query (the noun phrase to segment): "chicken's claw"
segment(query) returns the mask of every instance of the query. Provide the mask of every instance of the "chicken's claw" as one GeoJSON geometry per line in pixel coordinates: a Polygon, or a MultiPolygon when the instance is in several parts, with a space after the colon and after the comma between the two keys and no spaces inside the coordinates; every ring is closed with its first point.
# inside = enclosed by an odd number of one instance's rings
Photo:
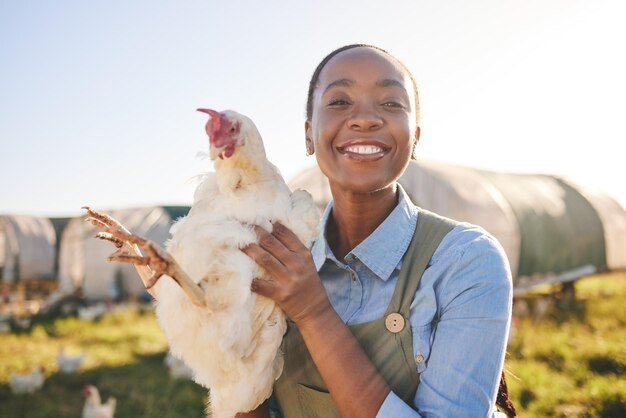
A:
{"type": "MultiPolygon", "coordinates": [[[[106,214],[97,211],[88,206],[82,208],[87,210],[88,214],[85,220],[101,230],[96,236],[97,238],[109,241],[116,245],[117,251],[111,256],[113,257],[121,255],[142,257],[144,256],[137,245],[129,241],[127,238],[132,235],[123,225],[112,217],[106,214]],[[121,251],[123,247],[127,251],[121,251]]],[[[136,269],[145,286],[153,275],[153,271],[145,264],[134,264],[136,269]]],[[[157,297],[154,293],[148,290],[152,296],[157,297]]],[[[111,261],[116,261],[115,258],[111,258],[111,261]]],[[[119,260],[128,262],[128,260],[119,260]]]]}
{"type": "Polygon", "coordinates": [[[129,234],[129,231],[122,224],[110,216],[104,213],[99,212],[95,210],[88,206],[84,206],[81,208],[87,210],[90,216],[86,219],[89,220],[96,226],[102,227],[103,229],[106,227],[114,229],[119,229],[129,234]]]}
{"type": "Polygon", "coordinates": [[[108,229],[108,225],[101,221],[95,218],[91,217],[87,217],[84,221],[89,222],[93,225],[99,228],[104,229],[108,229]]]}
{"type": "Polygon", "coordinates": [[[120,262],[124,262],[134,264],[134,265],[145,266],[149,264],[149,258],[147,257],[131,255],[126,253],[117,253],[117,252],[107,257],[107,261],[111,262],[113,261],[120,262]]]}
{"type": "Polygon", "coordinates": [[[124,245],[124,241],[114,237],[112,233],[106,232],[101,232],[97,234],[96,233],[95,237],[100,239],[109,241],[113,243],[118,249],[121,249],[124,245]]]}
{"type": "Polygon", "coordinates": [[[154,242],[121,229],[109,229],[109,233],[100,233],[102,239],[106,239],[110,241],[126,242],[137,245],[146,254],[145,256],[137,254],[135,255],[119,251],[109,256],[108,260],[131,263],[138,266],[148,266],[153,274],[145,285],[147,289],[151,288],[161,276],[166,275],[174,276],[177,269],[176,262],[170,254],[161,248],[154,242]]]}
{"type": "Polygon", "coordinates": [[[151,289],[156,283],[161,276],[162,278],[162,274],[157,273],[159,272],[154,272],[152,276],[146,285],[147,290],[148,289],[151,289]]]}
{"type": "Polygon", "coordinates": [[[108,261],[114,261],[130,263],[134,265],[148,291],[156,298],[151,289],[162,276],[167,275],[177,282],[190,299],[193,304],[199,307],[206,308],[203,290],[183,271],[173,257],[156,243],[140,236],[133,234],[119,222],[110,216],[95,210],[88,206],[83,206],[90,213],[86,220],[103,230],[96,235],[97,238],[112,242],[117,247],[117,251],[108,257],[108,261]],[[143,255],[140,249],[144,251],[143,255]]]}

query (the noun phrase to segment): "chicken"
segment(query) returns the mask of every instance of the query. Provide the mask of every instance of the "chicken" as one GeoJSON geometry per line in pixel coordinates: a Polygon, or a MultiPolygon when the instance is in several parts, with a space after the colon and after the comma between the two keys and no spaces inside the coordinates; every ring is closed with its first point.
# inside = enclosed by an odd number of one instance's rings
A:
{"type": "Polygon", "coordinates": [[[117,400],[113,397],[109,397],[106,403],[102,404],[100,395],[98,389],[94,386],[90,385],[86,385],[83,390],[83,394],[85,395],[86,399],[82,412],[82,418],[113,418],[115,412],[117,400]]]}
{"type": "Polygon", "coordinates": [[[9,385],[13,394],[32,394],[38,390],[41,389],[44,383],[45,379],[42,366],[37,366],[31,373],[23,375],[19,375],[11,372],[9,385]]]}
{"type": "Polygon", "coordinates": [[[65,354],[63,347],[59,347],[57,355],[57,363],[59,370],[65,373],[72,373],[78,370],[84,358],[84,352],[81,352],[75,355],[69,355],[65,354]]]}
{"type": "Polygon", "coordinates": [[[209,408],[214,418],[231,418],[238,412],[246,412],[255,408],[271,395],[273,383],[282,373],[283,361],[279,348],[286,326],[284,313],[272,300],[253,293],[250,288],[253,278],[272,279],[259,266],[239,249],[258,241],[253,225],[272,231],[272,222],[279,222],[293,231],[303,244],[309,246],[316,233],[319,214],[309,193],[299,190],[291,193],[276,167],[267,160],[261,136],[251,119],[232,111],[218,112],[206,109],[198,109],[211,116],[206,126],[215,173],[207,173],[197,188],[189,214],[175,223],[171,229],[172,238],[166,243],[166,252],[151,242],[132,234],[112,218],[88,208],[90,221],[103,230],[97,237],[113,242],[118,249],[109,260],[134,263],[147,288],[155,298],[157,317],[175,356],[180,358],[194,371],[194,381],[210,389],[209,408]],[[169,279],[158,280],[163,275],[169,279]]]}
{"type": "Polygon", "coordinates": [[[171,352],[168,352],[164,360],[164,366],[168,369],[169,375],[171,379],[193,379],[193,372],[183,361],[176,357],[171,354],[171,352]]]}
{"type": "Polygon", "coordinates": [[[80,307],[78,309],[78,315],[80,319],[87,321],[95,321],[100,319],[106,313],[107,309],[105,304],[101,303],[92,306],[80,307]]]}

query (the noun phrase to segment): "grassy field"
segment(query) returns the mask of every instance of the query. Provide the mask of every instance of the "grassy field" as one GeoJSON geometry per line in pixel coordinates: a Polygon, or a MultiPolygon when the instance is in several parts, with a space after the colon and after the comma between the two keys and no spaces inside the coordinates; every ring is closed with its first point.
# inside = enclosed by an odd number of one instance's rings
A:
{"type": "MultiPolygon", "coordinates": [[[[116,418],[202,417],[207,392],[190,381],[171,381],[163,364],[167,345],[152,313],[129,307],[107,315],[97,322],[89,322],[70,317],[36,324],[26,333],[0,335],[0,418],[79,417],[83,403],[81,388],[88,383],[98,387],[104,399],[114,395],[118,400],[116,418]],[[45,366],[47,379],[42,390],[33,395],[12,395],[8,385],[10,372],[25,372],[37,365],[45,366]],[[79,373],[67,375],[58,372],[55,358],[59,346],[63,346],[70,352],[86,351],[85,361],[79,373]]],[[[519,319],[516,333],[509,346],[507,362],[509,389],[521,417],[626,417],[626,382],[623,378],[626,359],[626,273],[585,278],[576,284],[576,302],[563,300],[551,307],[540,320],[532,316],[519,319]]]]}
{"type": "Polygon", "coordinates": [[[101,320],[94,322],[85,321],[72,317],[35,325],[29,333],[0,335],[0,418],[80,417],[83,404],[82,388],[86,384],[92,384],[99,388],[103,401],[112,395],[118,399],[116,417],[156,418],[202,417],[207,391],[190,381],[171,381],[162,363],[168,346],[152,312],[146,312],[130,307],[104,316],[101,320]],[[46,371],[47,379],[42,390],[33,395],[13,395],[8,385],[10,371],[27,372],[36,365],[43,365],[46,371]],[[79,373],[66,375],[58,372],[56,361],[58,346],[64,346],[68,354],[86,351],[85,360],[79,373]]]}
{"type": "Polygon", "coordinates": [[[626,273],[589,277],[576,283],[576,301],[564,300],[552,307],[541,320],[526,318],[519,321],[516,332],[508,348],[507,369],[515,376],[508,377],[509,389],[516,404],[524,417],[626,417],[626,381],[624,377],[626,366],[626,273]]]}

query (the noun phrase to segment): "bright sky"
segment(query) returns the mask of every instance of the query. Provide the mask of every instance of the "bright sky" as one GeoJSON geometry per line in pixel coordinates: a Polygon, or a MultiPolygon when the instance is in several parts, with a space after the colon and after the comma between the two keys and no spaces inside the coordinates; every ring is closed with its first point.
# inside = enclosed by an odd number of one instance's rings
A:
{"type": "Polygon", "coordinates": [[[420,87],[422,112],[420,157],[469,166],[502,171],[555,173],[606,191],[626,205],[625,139],[626,56],[624,52],[626,4],[623,0],[559,0],[403,1],[373,2],[368,6],[362,1],[119,1],[98,2],[1,0],[0,4],[0,213],[24,213],[50,216],[77,215],[84,204],[103,209],[161,204],[190,204],[195,187],[194,176],[211,168],[210,161],[196,157],[197,152],[209,150],[204,128],[206,116],[195,111],[196,107],[231,108],[252,117],[265,139],[268,155],[288,180],[315,160],[305,156],[303,131],[305,98],[309,78],[318,62],[330,51],[349,42],[373,43],[389,50],[412,70],[420,87]]]}

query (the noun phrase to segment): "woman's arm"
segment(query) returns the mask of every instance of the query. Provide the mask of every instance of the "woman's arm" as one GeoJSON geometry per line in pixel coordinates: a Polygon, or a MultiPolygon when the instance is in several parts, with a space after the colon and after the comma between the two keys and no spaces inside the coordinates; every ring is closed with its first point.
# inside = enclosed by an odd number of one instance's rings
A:
{"type": "MultiPolygon", "coordinates": [[[[420,376],[420,383],[414,401],[423,417],[455,417],[466,416],[485,417],[493,407],[506,347],[511,308],[512,286],[510,271],[504,252],[496,240],[477,229],[473,228],[460,232],[448,247],[442,242],[442,254],[425,273],[422,280],[426,283],[437,283],[429,277],[437,278],[438,315],[427,364],[420,376]]],[[[418,341],[414,340],[414,350],[419,351],[428,341],[418,341]]],[[[427,301],[417,295],[412,310],[427,301]]]]}
{"type": "Polygon", "coordinates": [[[371,362],[356,339],[331,306],[312,259],[310,252],[288,228],[275,223],[272,235],[258,227],[259,245],[253,244],[242,250],[270,273],[273,280],[255,280],[252,287],[255,292],[275,300],[286,313],[297,325],[311,355],[342,417],[374,417],[389,394],[390,388],[371,362]]]}

